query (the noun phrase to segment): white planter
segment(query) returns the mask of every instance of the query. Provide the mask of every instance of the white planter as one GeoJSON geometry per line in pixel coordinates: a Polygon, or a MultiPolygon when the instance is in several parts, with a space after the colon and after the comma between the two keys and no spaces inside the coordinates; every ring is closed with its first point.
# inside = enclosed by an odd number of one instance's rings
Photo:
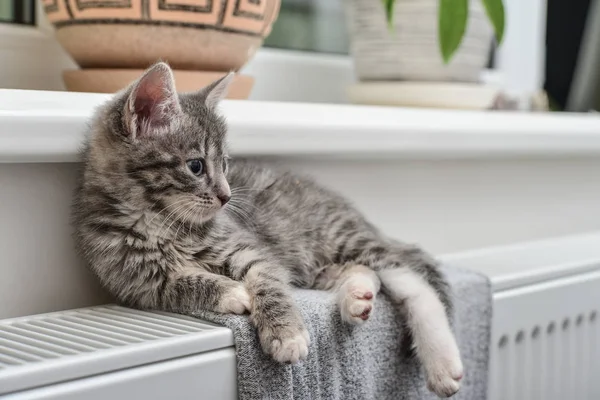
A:
{"type": "Polygon", "coordinates": [[[348,25],[352,53],[358,78],[363,81],[374,80],[450,81],[477,82],[482,69],[486,66],[490,52],[493,36],[492,28],[480,0],[470,0],[467,30],[460,47],[449,64],[444,66],[438,43],[438,0],[397,0],[394,9],[394,30],[388,29],[382,0],[345,0],[348,25]]]}

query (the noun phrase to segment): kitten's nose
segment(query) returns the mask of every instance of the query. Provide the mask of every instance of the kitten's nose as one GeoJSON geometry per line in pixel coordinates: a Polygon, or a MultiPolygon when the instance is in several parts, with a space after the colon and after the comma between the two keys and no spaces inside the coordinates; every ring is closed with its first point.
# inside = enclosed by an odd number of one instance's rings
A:
{"type": "Polygon", "coordinates": [[[220,201],[221,202],[223,206],[230,200],[231,196],[230,196],[226,194],[220,194],[217,196],[220,201]]]}

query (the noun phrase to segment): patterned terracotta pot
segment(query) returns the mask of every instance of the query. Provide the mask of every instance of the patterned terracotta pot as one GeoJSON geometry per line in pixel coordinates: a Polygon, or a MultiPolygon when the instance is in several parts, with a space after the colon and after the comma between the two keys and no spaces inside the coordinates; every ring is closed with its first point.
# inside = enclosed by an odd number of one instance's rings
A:
{"type": "Polygon", "coordinates": [[[45,12],[55,27],[57,39],[82,68],[144,68],[160,59],[169,62],[174,69],[209,71],[237,71],[252,57],[270,31],[271,27],[279,12],[280,0],[43,0],[45,12]]]}

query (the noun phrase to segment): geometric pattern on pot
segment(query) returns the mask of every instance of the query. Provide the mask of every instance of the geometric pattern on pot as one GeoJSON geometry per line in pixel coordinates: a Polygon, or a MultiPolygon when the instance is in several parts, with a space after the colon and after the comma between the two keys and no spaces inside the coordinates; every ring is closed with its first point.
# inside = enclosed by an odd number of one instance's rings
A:
{"type": "Polygon", "coordinates": [[[219,30],[265,37],[269,34],[272,24],[278,13],[281,0],[42,0],[49,20],[58,28],[68,25],[79,24],[106,24],[110,23],[119,24],[146,24],[188,26],[194,28],[219,30]]]}

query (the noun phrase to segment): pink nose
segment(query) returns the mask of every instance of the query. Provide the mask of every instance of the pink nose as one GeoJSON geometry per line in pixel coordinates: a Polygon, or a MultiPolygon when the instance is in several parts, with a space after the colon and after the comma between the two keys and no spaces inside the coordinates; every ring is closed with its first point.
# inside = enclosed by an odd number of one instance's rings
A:
{"type": "Polygon", "coordinates": [[[220,201],[221,201],[222,205],[224,205],[229,201],[231,197],[228,195],[222,194],[217,196],[220,201]]]}

